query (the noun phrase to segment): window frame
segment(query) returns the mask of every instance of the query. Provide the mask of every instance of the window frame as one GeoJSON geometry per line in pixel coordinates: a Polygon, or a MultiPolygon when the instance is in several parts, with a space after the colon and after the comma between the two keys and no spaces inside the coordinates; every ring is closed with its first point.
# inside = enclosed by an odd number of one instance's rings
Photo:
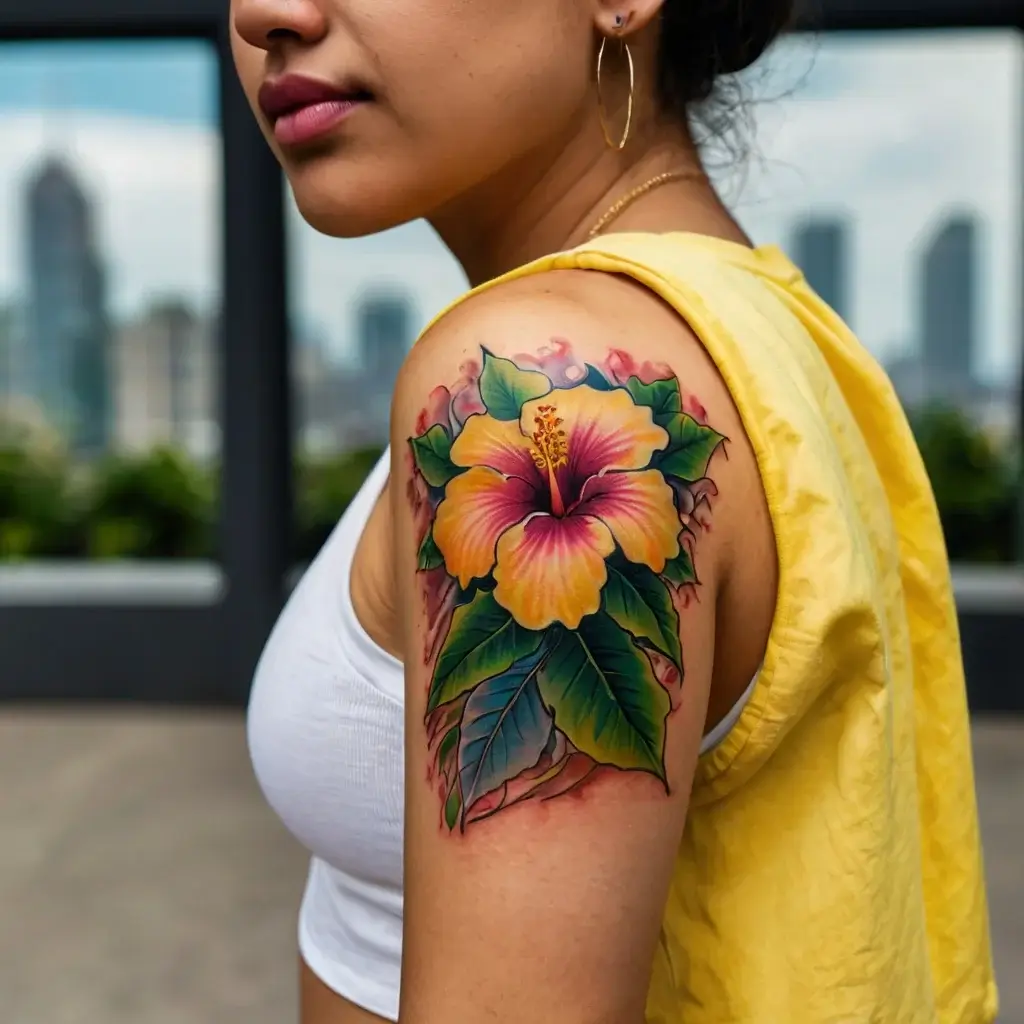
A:
{"type": "MultiPolygon", "coordinates": [[[[222,329],[219,384],[222,439],[220,550],[226,585],[223,596],[208,604],[112,602],[108,604],[0,605],[0,699],[108,701],[239,705],[246,701],[257,658],[286,596],[292,501],[290,385],[283,178],[252,117],[231,68],[226,0],[19,0],[0,0],[0,41],[183,38],[205,39],[216,47],[219,65],[222,154],[222,329]]],[[[1024,711],[1024,692],[1016,685],[1018,638],[1024,626],[1024,568],[1005,571],[1012,581],[1000,601],[958,586],[960,620],[972,707],[976,710],[1024,711]]],[[[813,11],[798,22],[803,29],[831,31],[871,31],[987,27],[1024,29],[1024,0],[858,0],[815,0],[813,11]]],[[[1024,438],[1024,386],[1018,418],[1024,438]]],[[[1021,500],[1021,535],[1024,539],[1024,504],[1021,500]]]]}
{"type": "Polygon", "coordinates": [[[0,0],[0,41],[29,41],[196,38],[215,46],[219,69],[219,106],[222,147],[221,216],[222,329],[217,357],[220,424],[222,431],[219,540],[220,562],[226,581],[222,598],[207,604],[113,602],[109,604],[0,605],[0,699],[110,699],[238,704],[246,699],[255,663],[283,602],[290,532],[291,472],[284,207],[282,175],[259,131],[233,73],[224,0],[35,0],[0,0]]]}

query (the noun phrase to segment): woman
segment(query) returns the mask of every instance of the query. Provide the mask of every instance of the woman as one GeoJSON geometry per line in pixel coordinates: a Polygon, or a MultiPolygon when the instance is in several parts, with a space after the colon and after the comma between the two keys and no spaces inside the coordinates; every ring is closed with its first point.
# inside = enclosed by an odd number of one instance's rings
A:
{"type": "Polygon", "coordinates": [[[303,1024],[546,1022],[980,1022],[995,1016],[960,652],[942,539],[927,480],[901,411],[883,374],[777,248],[753,248],[704,175],[689,123],[720,77],[752,64],[791,19],[790,0],[232,0],[233,45],[242,82],[307,220],[322,232],[350,238],[426,216],[476,287],[428,328],[405,363],[393,398],[391,447],[294,595],[263,656],[251,702],[250,737],[256,771],[272,805],[314,855],[300,918],[303,1024]]]}

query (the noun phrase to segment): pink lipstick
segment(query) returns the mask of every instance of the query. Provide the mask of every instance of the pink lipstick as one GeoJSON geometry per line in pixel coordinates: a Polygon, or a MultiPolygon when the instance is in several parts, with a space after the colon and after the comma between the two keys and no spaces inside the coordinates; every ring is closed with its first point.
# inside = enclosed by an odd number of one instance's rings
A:
{"type": "Polygon", "coordinates": [[[287,75],[265,82],[258,94],[259,106],[272,125],[276,140],[283,145],[297,145],[312,141],[324,135],[372,97],[366,90],[356,86],[337,87],[318,80],[297,75],[287,75]]]}

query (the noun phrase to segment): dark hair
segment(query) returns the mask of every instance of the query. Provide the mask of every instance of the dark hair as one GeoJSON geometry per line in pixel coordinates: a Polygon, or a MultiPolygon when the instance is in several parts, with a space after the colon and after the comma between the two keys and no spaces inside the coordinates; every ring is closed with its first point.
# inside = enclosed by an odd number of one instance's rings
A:
{"type": "Polygon", "coordinates": [[[721,78],[735,74],[751,66],[794,21],[798,0],[663,0],[657,83],[660,101],[668,114],[681,119],[690,117],[694,108],[712,97],[721,78]]]}

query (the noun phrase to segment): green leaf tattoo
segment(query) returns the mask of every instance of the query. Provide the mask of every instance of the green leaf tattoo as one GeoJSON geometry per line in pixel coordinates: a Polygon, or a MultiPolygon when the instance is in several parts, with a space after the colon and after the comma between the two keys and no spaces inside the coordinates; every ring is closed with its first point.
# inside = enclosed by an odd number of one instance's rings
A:
{"type": "Polygon", "coordinates": [[[541,699],[537,684],[537,676],[547,653],[542,648],[515,663],[506,671],[483,682],[473,690],[467,701],[463,715],[459,753],[459,775],[464,809],[470,808],[477,799],[491,792],[523,771],[535,766],[548,745],[553,726],[551,716],[541,699]]]}
{"type": "Polygon", "coordinates": [[[584,619],[576,631],[564,631],[538,677],[541,695],[553,714],[557,726],[575,747],[601,764],[649,772],[666,781],[664,761],[665,724],[670,708],[670,697],[655,677],[649,659],[609,617],[600,613],[584,619]]]}
{"type": "Polygon", "coordinates": [[[600,370],[589,364],[585,364],[586,376],[582,382],[593,389],[600,391],[611,391],[615,387],[600,370]]]}
{"type": "Polygon", "coordinates": [[[677,557],[668,561],[662,574],[665,579],[677,586],[699,583],[692,557],[689,551],[680,538],[680,552],[677,557]]]}
{"type": "Polygon", "coordinates": [[[435,425],[423,434],[409,440],[416,465],[429,485],[433,487],[443,487],[456,475],[462,471],[451,460],[450,454],[453,440],[442,425],[435,425]]]}
{"type": "Polygon", "coordinates": [[[638,377],[634,376],[627,381],[626,387],[638,405],[651,407],[655,422],[663,426],[673,415],[682,413],[682,404],[678,381],[674,378],[659,380],[644,384],[638,377]]]}
{"type": "Polygon", "coordinates": [[[461,817],[462,809],[462,801],[460,789],[457,777],[456,777],[446,800],[444,808],[444,814],[445,822],[449,830],[454,830],[461,817]]]}
{"type": "Polygon", "coordinates": [[[429,571],[441,567],[444,563],[443,557],[434,540],[432,529],[424,537],[418,553],[418,570],[429,571]]]}
{"type": "Polygon", "coordinates": [[[653,570],[622,558],[608,564],[608,578],[602,594],[602,608],[621,628],[627,630],[635,639],[645,641],[666,656],[682,671],[682,653],[679,635],[679,617],[667,586],[653,570]]]}
{"type": "Polygon", "coordinates": [[[521,369],[511,360],[495,356],[485,349],[482,370],[479,383],[481,397],[489,415],[500,421],[510,421],[519,419],[523,403],[545,395],[552,390],[552,383],[546,375],[537,371],[521,369]]]}
{"type": "Polygon", "coordinates": [[[460,727],[456,725],[447,732],[441,742],[438,753],[438,761],[443,772],[448,759],[453,755],[458,746],[460,738],[460,727]]]}
{"type": "Polygon", "coordinates": [[[428,712],[459,697],[485,680],[505,671],[519,659],[537,650],[544,634],[526,629],[519,625],[507,610],[500,606],[491,593],[480,593],[472,602],[456,609],[443,649],[437,660],[428,696],[428,712]]]}
{"type": "Polygon", "coordinates": [[[444,818],[449,829],[453,829],[458,822],[461,814],[462,801],[459,787],[457,765],[457,752],[461,731],[460,727],[457,723],[446,732],[438,748],[437,759],[442,776],[446,781],[446,797],[444,807],[444,818]]]}
{"type": "Polygon", "coordinates": [[[668,431],[670,439],[668,447],[655,455],[652,465],[666,475],[673,475],[687,482],[694,482],[706,476],[710,460],[718,446],[726,440],[725,436],[685,414],[677,413],[667,417],[661,425],[668,431]]]}

